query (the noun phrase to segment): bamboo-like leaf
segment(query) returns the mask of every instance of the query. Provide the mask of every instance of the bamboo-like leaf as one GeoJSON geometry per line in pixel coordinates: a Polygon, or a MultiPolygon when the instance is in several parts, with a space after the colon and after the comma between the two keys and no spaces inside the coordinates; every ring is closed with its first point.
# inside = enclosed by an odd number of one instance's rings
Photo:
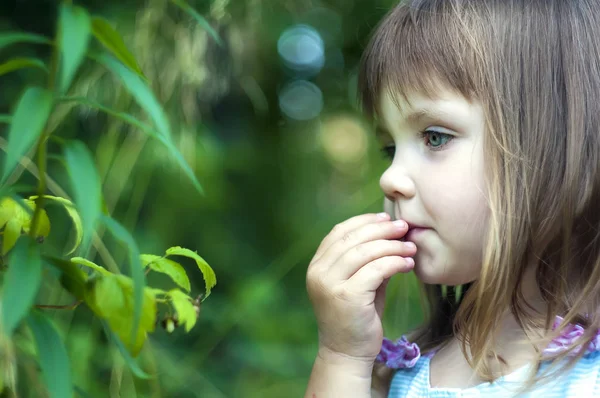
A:
{"type": "Polygon", "coordinates": [[[180,322],[185,325],[185,331],[188,333],[195,324],[197,320],[197,314],[191,301],[191,299],[188,295],[177,289],[174,289],[168,292],[170,298],[171,298],[173,306],[177,313],[179,321],[180,322]]]}
{"type": "Polygon", "coordinates": [[[40,60],[33,58],[14,58],[0,65],[0,76],[8,73],[13,71],[25,68],[37,68],[42,70],[48,72],[46,65],[40,60]]]}
{"type": "Polygon", "coordinates": [[[12,44],[21,42],[41,44],[52,44],[51,40],[43,36],[38,35],[29,33],[17,32],[5,32],[0,34],[0,49],[12,44]]]}
{"type": "Polygon", "coordinates": [[[118,240],[128,249],[131,271],[131,275],[134,283],[133,292],[134,301],[133,306],[133,327],[131,331],[131,337],[132,343],[135,342],[140,322],[142,310],[142,302],[144,293],[144,289],[146,284],[145,277],[141,263],[139,250],[135,241],[129,232],[116,221],[109,217],[103,215],[102,218],[103,223],[112,234],[118,240]]]}
{"type": "Polygon", "coordinates": [[[51,398],[61,398],[72,397],[73,393],[70,364],[66,349],[60,336],[55,328],[47,317],[37,311],[33,311],[27,318],[27,323],[31,330],[35,340],[43,379],[51,398]]]}
{"type": "Polygon", "coordinates": [[[10,115],[0,114],[0,123],[9,124],[13,123],[12,122],[12,116],[10,115]]]}
{"type": "Polygon", "coordinates": [[[112,57],[106,54],[101,54],[99,58],[100,62],[118,76],[126,88],[133,96],[137,102],[153,121],[159,134],[169,141],[171,137],[171,131],[169,122],[161,106],[157,100],[154,94],[145,82],[136,74],[112,57]]]}
{"type": "Polygon", "coordinates": [[[111,272],[104,268],[84,258],[80,257],[74,257],[70,259],[71,262],[85,266],[92,269],[97,272],[101,274],[106,276],[113,275],[111,272]]]}
{"type": "Polygon", "coordinates": [[[82,143],[77,140],[68,144],[65,149],[65,158],[69,174],[74,195],[74,200],[82,220],[83,238],[83,242],[84,252],[87,248],[101,212],[101,189],[100,182],[93,158],[87,147],[82,143]]]}
{"type": "Polygon", "coordinates": [[[166,255],[169,256],[176,255],[183,256],[194,259],[202,273],[205,283],[206,293],[203,299],[209,296],[212,288],[217,284],[216,276],[213,270],[204,259],[195,252],[191,250],[185,248],[179,247],[171,247],[166,251],[166,255]]]}
{"type": "Polygon", "coordinates": [[[194,18],[201,27],[206,30],[213,39],[221,46],[223,46],[223,42],[218,34],[210,25],[206,19],[202,16],[193,8],[183,0],[172,0],[173,3],[179,7],[189,15],[194,18]]]}
{"type": "Polygon", "coordinates": [[[107,20],[100,17],[92,17],[92,31],[97,40],[121,62],[141,77],[145,79],[144,75],[135,58],[128,49],[119,33],[115,30],[107,20]]]}
{"type": "Polygon", "coordinates": [[[142,254],[140,258],[144,267],[149,267],[154,271],[165,274],[171,278],[174,282],[188,292],[190,291],[190,282],[185,270],[182,265],[172,260],[159,256],[148,254],[142,254]]]}
{"type": "MultiPolygon", "coordinates": [[[[72,254],[81,243],[83,236],[83,229],[81,219],[74,204],[70,200],[60,197],[53,196],[49,195],[44,195],[44,197],[52,202],[56,202],[64,207],[72,221],[75,228],[75,240],[74,244],[72,248],[67,254],[68,255],[72,254]]],[[[33,196],[28,199],[34,201],[37,199],[37,196],[33,196]]]]}
{"type": "Polygon", "coordinates": [[[2,327],[3,331],[6,335],[11,336],[16,328],[32,307],[41,282],[42,270],[42,263],[38,244],[26,236],[20,240],[12,251],[8,263],[8,269],[4,281],[4,285],[2,293],[2,327]]]}
{"type": "Polygon", "coordinates": [[[104,328],[106,334],[109,338],[116,346],[121,354],[130,370],[139,378],[144,379],[149,379],[152,377],[142,370],[139,365],[127,350],[121,341],[109,327],[105,321],[102,321],[104,328]]]}
{"type": "Polygon", "coordinates": [[[70,5],[63,3],[60,8],[60,28],[59,45],[62,58],[59,88],[59,93],[66,93],[76,72],[84,58],[88,47],[91,31],[91,22],[89,14],[84,8],[70,5]]]}
{"type": "Polygon", "coordinates": [[[106,107],[101,104],[91,101],[83,97],[64,97],[59,100],[62,101],[75,101],[79,103],[101,111],[118,118],[123,121],[141,130],[153,138],[156,139],[167,148],[170,153],[198,191],[203,194],[204,192],[193,171],[186,161],[181,153],[169,139],[164,137],[157,131],[151,127],[140,121],[128,113],[116,111],[106,107]]]}
{"type": "Polygon", "coordinates": [[[8,142],[2,179],[3,184],[19,161],[31,148],[41,134],[51,112],[53,100],[52,93],[44,89],[37,87],[30,87],[25,91],[18,104],[12,119],[8,135],[8,142]]]}

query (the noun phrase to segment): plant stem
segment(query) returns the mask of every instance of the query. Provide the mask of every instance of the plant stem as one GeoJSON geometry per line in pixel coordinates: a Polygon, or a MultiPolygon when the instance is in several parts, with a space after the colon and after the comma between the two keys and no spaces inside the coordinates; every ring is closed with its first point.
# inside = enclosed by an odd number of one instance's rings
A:
{"type": "Polygon", "coordinates": [[[75,302],[70,304],[64,305],[47,305],[39,304],[35,306],[36,308],[45,309],[74,309],[83,302],[79,300],[75,302]]]}
{"type": "Polygon", "coordinates": [[[41,214],[44,204],[45,199],[46,183],[47,150],[47,142],[45,129],[40,137],[37,150],[37,160],[39,173],[38,190],[38,196],[35,201],[35,209],[31,223],[30,236],[35,240],[41,214]]]}

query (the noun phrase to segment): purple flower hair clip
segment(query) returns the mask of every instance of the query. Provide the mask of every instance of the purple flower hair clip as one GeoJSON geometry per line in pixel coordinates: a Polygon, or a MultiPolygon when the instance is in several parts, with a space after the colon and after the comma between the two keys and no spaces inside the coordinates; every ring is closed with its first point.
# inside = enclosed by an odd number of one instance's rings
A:
{"type": "Polygon", "coordinates": [[[383,339],[382,348],[376,358],[376,362],[383,363],[386,367],[394,369],[407,368],[413,368],[421,356],[419,346],[415,343],[411,343],[403,336],[395,342],[394,342],[386,338],[383,339]]]}

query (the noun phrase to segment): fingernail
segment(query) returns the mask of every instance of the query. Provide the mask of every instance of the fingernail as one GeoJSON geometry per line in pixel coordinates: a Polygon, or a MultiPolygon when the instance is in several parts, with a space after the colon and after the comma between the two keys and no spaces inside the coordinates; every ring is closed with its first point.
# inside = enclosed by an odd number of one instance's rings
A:
{"type": "Polygon", "coordinates": [[[406,222],[402,220],[395,220],[397,221],[393,221],[393,224],[401,229],[407,228],[408,226],[406,222]]]}
{"type": "Polygon", "coordinates": [[[407,258],[405,259],[407,264],[407,265],[411,266],[411,267],[415,265],[414,259],[412,258],[407,258]]]}
{"type": "Polygon", "coordinates": [[[408,248],[412,249],[416,249],[416,245],[412,242],[405,242],[404,245],[408,248]]]}
{"type": "Polygon", "coordinates": [[[389,214],[385,212],[381,212],[383,213],[378,213],[377,216],[378,218],[383,219],[387,219],[389,218],[389,214]]]}

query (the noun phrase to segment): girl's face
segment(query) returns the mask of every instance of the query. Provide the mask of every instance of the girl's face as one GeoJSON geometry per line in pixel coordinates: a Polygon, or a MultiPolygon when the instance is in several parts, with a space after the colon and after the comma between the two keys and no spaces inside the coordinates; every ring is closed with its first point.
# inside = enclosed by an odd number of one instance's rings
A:
{"type": "Polygon", "coordinates": [[[409,222],[409,231],[404,239],[414,242],[418,249],[415,258],[415,273],[423,283],[456,285],[474,281],[480,273],[489,209],[485,190],[483,148],[484,116],[480,104],[468,102],[463,96],[447,91],[442,91],[437,99],[432,99],[416,93],[408,95],[408,103],[398,95],[395,102],[387,93],[382,99],[379,137],[383,145],[393,161],[381,177],[380,184],[386,196],[385,209],[392,217],[409,222]]]}

